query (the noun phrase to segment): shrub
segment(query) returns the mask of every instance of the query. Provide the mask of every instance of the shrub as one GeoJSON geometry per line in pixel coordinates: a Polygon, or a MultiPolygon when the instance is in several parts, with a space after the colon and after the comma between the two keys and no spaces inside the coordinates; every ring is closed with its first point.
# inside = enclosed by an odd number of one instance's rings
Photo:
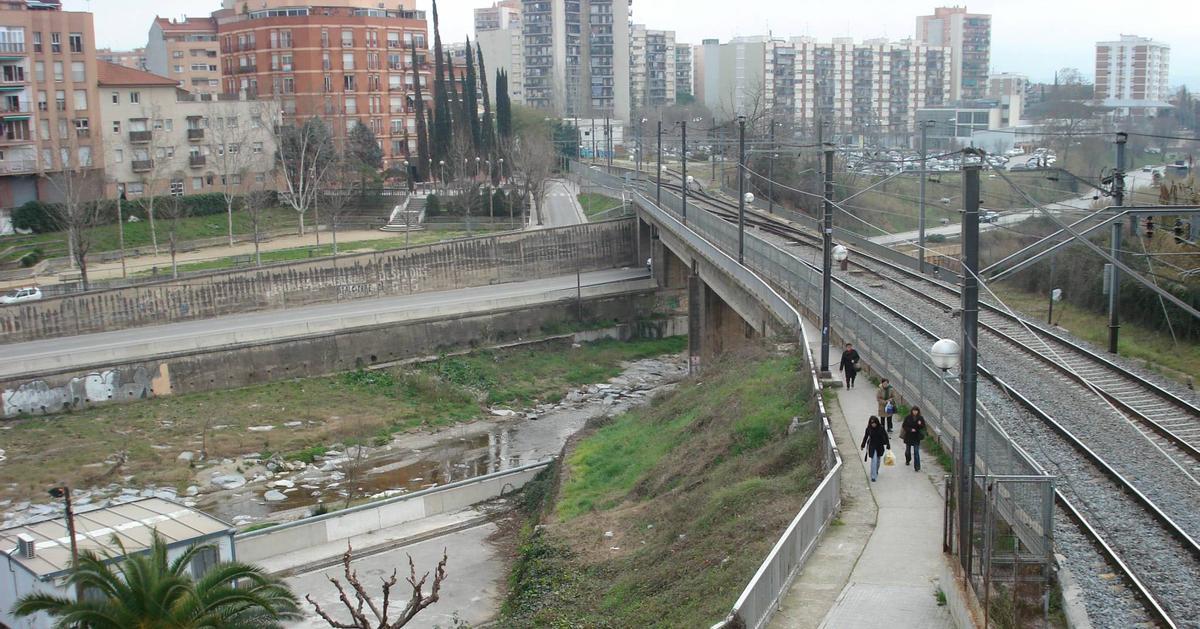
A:
{"type": "Polygon", "coordinates": [[[52,213],[52,205],[33,200],[26,203],[14,210],[11,217],[14,228],[31,230],[35,233],[43,233],[55,231],[59,228],[52,213]]]}
{"type": "Polygon", "coordinates": [[[34,266],[41,261],[45,257],[42,249],[38,248],[34,248],[34,249],[22,256],[19,261],[21,266],[26,268],[34,266]]]}

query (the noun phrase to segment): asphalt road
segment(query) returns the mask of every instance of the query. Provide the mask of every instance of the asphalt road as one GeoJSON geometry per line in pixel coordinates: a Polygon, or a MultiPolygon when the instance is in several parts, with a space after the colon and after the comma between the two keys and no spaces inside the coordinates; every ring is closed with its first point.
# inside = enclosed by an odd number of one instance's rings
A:
{"type": "Polygon", "coordinates": [[[536,213],[531,213],[529,229],[536,229],[567,226],[585,223],[587,220],[579,203],[574,185],[562,180],[556,179],[548,182],[544,201],[543,218],[543,225],[536,225],[536,213]]]}
{"type": "MultiPolygon", "coordinates": [[[[413,618],[406,628],[454,627],[455,617],[473,627],[492,620],[500,608],[502,585],[506,574],[499,552],[487,539],[497,530],[496,525],[489,523],[444,536],[398,548],[352,561],[351,565],[367,592],[377,603],[381,602],[381,579],[390,577],[394,569],[399,570],[398,583],[392,593],[392,619],[402,610],[411,594],[411,589],[405,581],[408,576],[408,560],[410,555],[416,567],[418,578],[427,571],[432,572],[445,551],[447,555],[446,576],[437,602],[413,618]]],[[[336,577],[346,585],[340,565],[288,578],[286,582],[300,598],[309,595],[336,620],[345,622],[350,618],[328,577],[336,577]]],[[[288,625],[295,628],[314,629],[329,627],[315,613],[311,605],[304,602],[305,619],[288,625]]],[[[423,592],[428,596],[433,578],[431,574],[423,592]]]]}
{"type": "MultiPolygon", "coordinates": [[[[0,378],[45,369],[50,361],[79,359],[82,364],[91,364],[90,355],[109,361],[132,352],[150,355],[187,348],[228,344],[228,333],[235,333],[244,338],[283,338],[303,334],[313,329],[337,324],[339,320],[351,317],[361,320],[364,316],[406,314],[406,319],[415,319],[452,311],[464,311],[474,304],[503,298],[536,297],[548,292],[576,288],[575,273],[537,280],[373,299],[364,299],[284,310],[267,311],[200,320],[11,344],[0,345],[0,378]]],[[[648,275],[643,267],[584,273],[580,278],[584,287],[642,278],[648,275]]]]}

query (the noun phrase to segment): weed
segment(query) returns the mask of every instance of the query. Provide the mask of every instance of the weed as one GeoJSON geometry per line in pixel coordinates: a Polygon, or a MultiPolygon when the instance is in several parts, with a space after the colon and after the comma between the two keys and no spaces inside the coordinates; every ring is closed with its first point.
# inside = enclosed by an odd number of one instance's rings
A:
{"type": "Polygon", "coordinates": [[[935,596],[937,603],[938,607],[943,607],[947,605],[947,597],[944,591],[940,587],[935,591],[935,596]]]}
{"type": "Polygon", "coordinates": [[[284,459],[298,461],[308,464],[312,464],[318,457],[323,456],[329,449],[322,445],[316,445],[304,449],[288,453],[284,455],[284,459]]]}

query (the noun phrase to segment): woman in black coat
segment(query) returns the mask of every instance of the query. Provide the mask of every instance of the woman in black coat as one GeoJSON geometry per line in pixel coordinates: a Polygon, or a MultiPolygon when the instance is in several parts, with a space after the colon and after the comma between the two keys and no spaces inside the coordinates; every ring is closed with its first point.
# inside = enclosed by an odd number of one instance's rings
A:
{"type": "Polygon", "coordinates": [[[859,370],[859,366],[860,356],[850,343],[846,343],[844,352],[841,357],[839,368],[844,374],[846,388],[853,388],[856,376],[859,370]]]}
{"type": "Polygon", "coordinates": [[[890,442],[887,431],[883,427],[878,417],[871,416],[859,449],[866,449],[864,460],[871,458],[870,477],[872,482],[876,482],[882,458],[886,449],[890,450],[890,442]]]}
{"type": "Polygon", "coordinates": [[[913,461],[915,471],[921,471],[919,445],[925,435],[926,423],[918,407],[910,408],[910,413],[906,416],[902,424],[902,438],[905,445],[905,457],[906,465],[913,461]]]}

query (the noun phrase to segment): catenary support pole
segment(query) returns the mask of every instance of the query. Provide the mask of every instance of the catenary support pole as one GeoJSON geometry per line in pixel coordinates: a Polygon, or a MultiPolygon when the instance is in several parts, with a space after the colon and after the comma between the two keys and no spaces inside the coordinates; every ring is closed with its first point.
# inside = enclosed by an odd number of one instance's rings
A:
{"type": "Polygon", "coordinates": [[[833,171],[834,147],[830,144],[824,144],[824,162],[823,175],[824,185],[823,196],[824,200],[823,207],[822,237],[823,243],[821,333],[821,372],[830,371],[830,334],[832,270],[833,192],[833,171]]]}
{"type": "Polygon", "coordinates": [[[662,124],[661,117],[657,124],[657,164],[655,174],[656,187],[655,196],[656,205],[661,207],[662,160],[662,124]]]}
{"type": "Polygon", "coordinates": [[[927,121],[919,121],[921,136],[920,144],[921,160],[919,195],[918,244],[919,273],[926,273],[926,182],[928,177],[927,168],[927,132],[928,128],[927,121]]]}
{"type": "MultiPolygon", "coordinates": [[[[1118,353],[1118,346],[1120,322],[1119,311],[1120,281],[1120,271],[1116,265],[1108,265],[1111,271],[1108,300],[1109,330],[1108,351],[1114,354],[1118,353]]],[[[1127,133],[1121,132],[1116,135],[1116,158],[1117,164],[1113,179],[1113,197],[1115,205],[1119,207],[1124,205],[1125,148],[1127,139],[1127,133]]],[[[1113,258],[1118,258],[1121,245],[1121,225],[1115,221],[1110,230],[1110,250],[1113,258]]]]}
{"type": "Polygon", "coordinates": [[[974,515],[972,497],[974,483],[977,396],[979,259],[980,164],[963,166],[963,191],[964,209],[961,232],[963,267],[961,301],[961,417],[959,459],[956,466],[958,473],[959,558],[966,575],[971,574],[974,515]]]}
{"type": "Polygon", "coordinates": [[[738,260],[739,264],[744,262],[745,204],[745,172],[746,166],[745,161],[746,157],[745,146],[745,126],[746,120],[744,116],[738,116],[739,132],[739,157],[738,180],[738,260]]]}
{"type": "Polygon", "coordinates": [[[681,207],[682,220],[686,225],[687,217],[687,200],[688,196],[687,173],[687,120],[681,121],[681,131],[682,135],[681,142],[681,175],[682,203],[681,207]]]}

